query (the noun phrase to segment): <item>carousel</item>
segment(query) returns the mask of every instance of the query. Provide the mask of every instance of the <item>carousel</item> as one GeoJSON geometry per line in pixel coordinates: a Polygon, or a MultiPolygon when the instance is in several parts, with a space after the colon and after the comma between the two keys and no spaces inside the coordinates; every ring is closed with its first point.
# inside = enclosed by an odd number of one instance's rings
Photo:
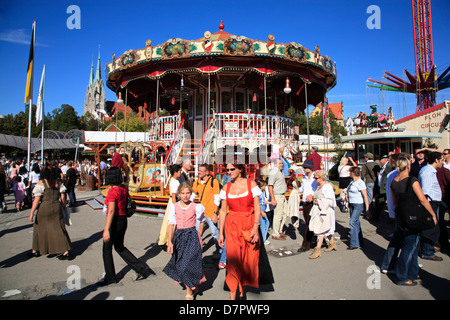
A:
{"type": "MultiPolygon", "coordinates": [[[[167,186],[169,178],[168,166],[180,162],[183,157],[190,157],[194,168],[193,175],[196,176],[197,165],[204,163],[211,164],[220,178],[221,168],[227,161],[236,159],[247,165],[249,172],[257,178],[261,167],[270,162],[271,145],[277,143],[284,146],[291,158],[298,152],[298,132],[291,118],[295,114],[307,112],[308,105],[314,106],[325,101],[326,93],[336,85],[336,67],[331,58],[320,54],[318,45],[313,52],[296,42],[277,43],[275,35],[269,34],[266,41],[256,40],[224,31],[225,27],[222,21],[216,33],[206,32],[197,41],[174,38],[155,46],[150,39],[146,41],[144,48],[125,52],[106,65],[108,88],[116,93],[119,100],[148,123],[149,139],[141,148],[150,156],[142,156],[140,162],[153,161],[153,167],[161,170],[162,191],[167,186]]],[[[145,165],[136,163],[142,170],[138,175],[145,174],[145,165]]],[[[138,186],[135,191],[147,191],[138,186]]],[[[126,149],[126,141],[122,149],[126,149]]]]}

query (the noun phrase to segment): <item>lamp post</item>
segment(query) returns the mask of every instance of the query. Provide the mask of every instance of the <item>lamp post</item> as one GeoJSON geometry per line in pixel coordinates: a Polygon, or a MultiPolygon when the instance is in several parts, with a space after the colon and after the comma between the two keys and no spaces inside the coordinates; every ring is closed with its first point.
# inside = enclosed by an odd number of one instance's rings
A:
{"type": "Polygon", "coordinates": [[[117,124],[118,118],[118,110],[119,104],[123,104],[124,102],[121,95],[121,92],[118,93],[118,98],[116,102],[116,108],[115,112],[116,122],[115,127],[116,125],[115,134],[115,148],[117,148],[116,144],[117,144],[117,128],[118,122],[117,124]]]}

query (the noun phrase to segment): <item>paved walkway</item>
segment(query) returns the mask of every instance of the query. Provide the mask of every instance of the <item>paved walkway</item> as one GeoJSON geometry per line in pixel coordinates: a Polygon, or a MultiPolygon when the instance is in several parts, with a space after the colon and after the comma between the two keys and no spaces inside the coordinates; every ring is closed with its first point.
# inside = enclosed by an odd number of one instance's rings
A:
{"type": "MultiPolygon", "coordinates": [[[[14,212],[12,195],[6,197],[9,211],[0,215],[0,300],[72,299],[81,300],[122,300],[184,300],[185,292],[161,271],[171,257],[156,244],[162,219],[136,214],[130,219],[124,244],[141,260],[145,261],[155,274],[144,280],[135,281],[136,275],[114,252],[116,270],[120,278],[120,283],[99,289],[95,284],[101,278],[104,271],[102,259],[102,232],[105,220],[102,210],[94,210],[82,203],[71,216],[73,225],[67,228],[73,244],[72,260],[63,261],[45,256],[30,259],[27,255],[31,248],[33,227],[28,220],[29,210],[14,212]]],[[[450,257],[442,252],[443,262],[436,262],[418,259],[423,266],[420,272],[421,279],[416,287],[403,287],[395,285],[392,277],[374,271],[380,264],[392,229],[383,216],[379,223],[373,224],[364,219],[360,219],[366,244],[362,250],[347,250],[348,236],[348,214],[336,211],[338,251],[327,253],[322,251],[322,257],[316,260],[307,259],[310,253],[296,254],[303,237],[287,222],[288,241],[274,240],[266,247],[267,251],[283,248],[296,253],[287,257],[279,257],[268,253],[275,280],[275,285],[261,288],[261,292],[249,292],[248,300],[284,300],[345,299],[384,300],[413,299],[429,300],[436,299],[450,299],[450,257]]],[[[208,229],[203,236],[206,245],[204,255],[204,271],[208,282],[201,285],[202,294],[196,300],[228,300],[228,293],[223,290],[225,271],[216,269],[217,261],[212,259],[213,245],[208,229]]],[[[86,200],[98,195],[98,191],[78,191],[77,195],[78,201],[86,200]]]]}

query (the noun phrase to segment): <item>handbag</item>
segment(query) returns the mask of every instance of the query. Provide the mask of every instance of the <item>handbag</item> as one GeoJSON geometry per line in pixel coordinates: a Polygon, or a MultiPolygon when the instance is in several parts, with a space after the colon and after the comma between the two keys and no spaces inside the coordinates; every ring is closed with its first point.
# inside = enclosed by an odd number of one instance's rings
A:
{"type": "Polygon", "coordinates": [[[132,199],[128,193],[127,197],[126,212],[126,214],[128,218],[134,215],[136,208],[136,202],[133,200],[132,199]]]}
{"type": "Polygon", "coordinates": [[[408,179],[406,187],[405,192],[398,195],[399,199],[398,198],[397,205],[395,211],[398,218],[401,226],[405,227],[408,229],[417,231],[422,230],[433,228],[435,225],[433,219],[431,215],[428,211],[420,202],[416,195],[412,189],[412,185],[411,181],[412,179],[411,175],[408,179]]]}

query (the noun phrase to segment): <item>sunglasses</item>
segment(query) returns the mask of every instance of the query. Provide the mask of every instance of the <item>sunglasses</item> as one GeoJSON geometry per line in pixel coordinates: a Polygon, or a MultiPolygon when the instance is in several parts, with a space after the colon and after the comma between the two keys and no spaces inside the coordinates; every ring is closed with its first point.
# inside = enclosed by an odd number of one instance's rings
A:
{"type": "Polygon", "coordinates": [[[320,179],[320,177],[314,177],[315,180],[320,179]]]}
{"type": "Polygon", "coordinates": [[[444,156],[448,155],[450,153],[443,153],[444,156]]]}
{"type": "Polygon", "coordinates": [[[235,171],[236,169],[237,168],[232,168],[228,169],[227,167],[226,172],[235,171]]]}

